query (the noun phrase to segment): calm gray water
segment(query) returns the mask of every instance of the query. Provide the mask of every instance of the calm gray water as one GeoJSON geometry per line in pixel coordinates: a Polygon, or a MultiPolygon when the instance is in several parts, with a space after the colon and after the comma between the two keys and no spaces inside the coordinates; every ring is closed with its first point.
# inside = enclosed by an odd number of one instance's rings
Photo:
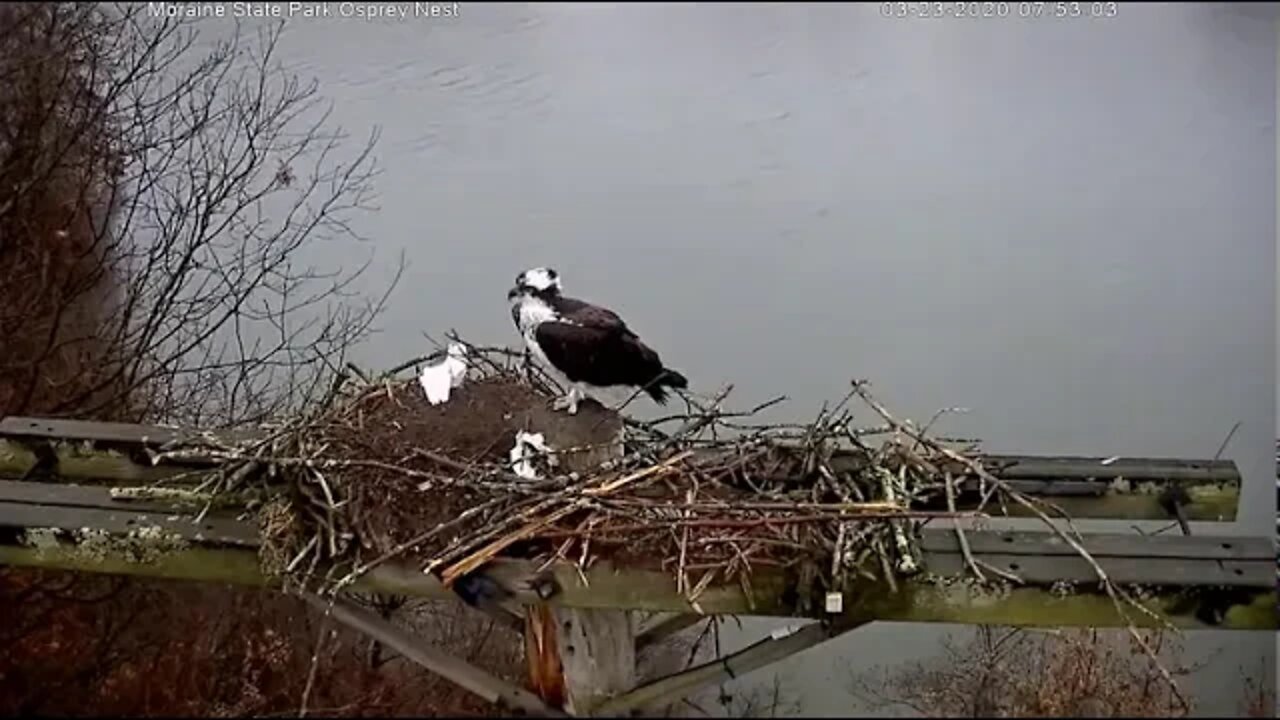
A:
{"type": "MultiPolygon", "coordinates": [[[[1236,532],[1271,533],[1276,422],[1276,28],[1271,7],[1124,4],[1109,19],[885,19],[876,5],[463,5],[460,19],[408,21],[292,20],[280,51],[293,71],[318,77],[340,123],[357,134],[381,126],[379,205],[360,225],[388,263],[403,249],[411,264],[363,361],[382,366],[424,351],[423,335],[458,327],[471,341],[516,343],[503,298],[513,276],[528,265],[550,264],[562,271],[568,292],[613,306],[704,393],[732,381],[742,406],[785,392],[792,400],[778,414],[806,418],[854,377],[870,378],[891,407],[921,420],[947,405],[973,409],[945,422],[949,432],[984,437],[990,451],[1211,457],[1234,422],[1244,422],[1226,453],[1247,473],[1247,499],[1236,532]]],[[[841,687],[850,669],[926,656],[935,651],[938,628],[880,624],[780,666],[810,713],[835,714],[857,710],[841,687]]],[[[1217,659],[1201,681],[1208,712],[1233,712],[1242,665],[1275,650],[1266,634],[1203,634],[1191,642],[1201,649],[1239,645],[1217,659]]]]}

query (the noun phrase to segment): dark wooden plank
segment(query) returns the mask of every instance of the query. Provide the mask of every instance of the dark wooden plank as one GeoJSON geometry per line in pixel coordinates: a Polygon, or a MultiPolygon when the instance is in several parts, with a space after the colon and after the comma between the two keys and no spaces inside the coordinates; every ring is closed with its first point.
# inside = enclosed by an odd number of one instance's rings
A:
{"type": "MultiPolygon", "coordinates": [[[[973,458],[982,462],[992,474],[1008,480],[1078,480],[1089,479],[1110,480],[1122,478],[1134,481],[1148,480],[1164,482],[1173,481],[1184,483],[1238,483],[1240,479],[1239,469],[1233,461],[1200,459],[1076,456],[1046,456],[1011,454],[978,454],[973,458]]],[[[863,461],[860,455],[843,451],[833,454],[833,464],[855,468],[859,467],[863,461]]],[[[958,475],[966,473],[965,467],[957,463],[949,463],[949,468],[958,475]]]]}
{"type": "MultiPolygon", "coordinates": [[[[1103,519],[1163,519],[1170,516],[1158,500],[1163,489],[1174,484],[1186,489],[1190,501],[1183,507],[1185,518],[1196,521],[1233,521],[1238,511],[1240,476],[1234,463],[1228,460],[1194,460],[1163,458],[1119,458],[990,454],[978,457],[1017,490],[1047,498],[1073,517],[1103,519]]],[[[89,441],[96,450],[81,448],[65,442],[56,442],[56,465],[45,471],[82,481],[109,480],[115,483],[146,483],[215,464],[214,459],[186,456],[179,464],[152,465],[141,451],[144,445],[156,447],[175,440],[216,439],[220,441],[242,440],[260,434],[252,429],[204,433],[166,427],[22,417],[11,417],[0,421],[0,476],[20,478],[36,463],[35,449],[45,441],[89,441]]],[[[976,503],[976,483],[968,482],[957,501],[962,510],[976,503]]],[[[857,456],[838,452],[832,463],[849,463],[852,468],[863,461],[857,456]]],[[[1023,517],[1027,513],[1019,506],[1012,506],[1008,514],[1023,517]]],[[[943,502],[940,494],[931,501],[935,505],[943,502]]]]}
{"type": "MultiPolygon", "coordinates": [[[[249,547],[258,545],[255,526],[224,517],[210,516],[197,528],[180,510],[153,503],[141,504],[116,500],[103,488],[36,483],[0,482],[0,524],[16,527],[55,527],[72,530],[88,527],[122,534],[139,527],[155,524],[189,538],[203,537],[208,542],[226,542],[249,547]]],[[[1083,544],[1099,561],[1115,559],[1129,576],[1146,578],[1135,582],[1153,582],[1152,578],[1163,577],[1171,584],[1180,584],[1201,574],[1202,579],[1223,574],[1221,561],[1258,561],[1274,574],[1275,550],[1266,538],[1158,536],[1127,534],[1086,534],[1083,544]],[[1145,563],[1148,570],[1135,576],[1129,565],[1141,566],[1145,563]],[[1170,570],[1178,561],[1190,569],[1185,573],[1170,570]],[[1152,564],[1153,560],[1168,560],[1174,563],[1152,564]]],[[[975,555],[995,565],[1020,564],[1032,568],[1028,582],[1052,582],[1057,579],[1089,580],[1092,570],[1076,557],[1076,551],[1052,533],[1041,531],[970,531],[965,534],[975,555]],[[1070,577],[1055,575],[1058,567],[1073,568],[1070,577]]],[[[933,529],[922,532],[921,547],[931,568],[959,568],[960,549],[954,530],[933,529]]],[[[1253,574],[1240,575],[1230,572],[1222,577],[1231,584],[1257,581],[1253,574]]]]}
{"type": "MultiPolygon", "coordinates": [[[[993,466],[996,474],[1005,479],[1034,480],[1098,479],[1169,480],[1204,482],[1239,482],[1240,475],[1234,461],[1166,458],[1113,458],[1078,456],[1040,456],[1001,454],[984,454],[979,457],[985,465],[993,466]]],[[[101,441],[111,443],[160,445],[171,441],[205,436],[231,442],[251,438],[261,433],[253,429],[205,431],[132,424],[14,416],[0,420],[0,437],[101,441]]]]}
{"type": "MultiPolygon", "coordinates": [[[[1080,496],[1042,497],[1042,502],[1049,503],[1074,519],[1124,520],[1172,520],[1171,516],[1160,502],[1158,492],[1122,493],[1116,492],[1097,496],[1080,496]]],[[[1202,488],[1192,488],[1192,502],[1183,509],[1188,520],[1200,522],[1232,522],[1237,518],[1239,493],[1235,488],[1222,492],[1201,493],[1202,488]]],[[[1008,517],[1035,517],[1034,513],[1017,503],[1009,502],[1004,509],[996,502],[989,502],[983,510],[993,516],[1004,517],[1006,509],[1008,517]]],[[[957,499],[957,506],[959,510],[976,509],[976,503],[957,499]]],[[[935,504],[931,509],[944,509],[944,500],[935,504]]]]}
{"type": "Polygon", "coordinates": [[[0,480],[0,501],[25,504],[107,509],[128,512],[147,512],[173,514],[180,510],[172,504],[161,501],[119,499],[112,496],[110,488],[102,486],[71,485],[59,483],[8,481],[0,480]]]}
{"type": "MultiPolygon", "coordinates": [[[[1237,587],[1264,588],[1275,584],[1274,562],[1258,560],[1193,560],[1182,558],[1112,557],[1094,557],[1097,562],[1114,582],[1121,584],[1136,584],[1148,586],[1208,586],[1217,585],[1237,587]]],[[[1097,584],[1097,575],[1091,565],[1080,556],[1043,556],[984,554],[980,558],[995,567],[1015,573],[1029,584],[1043,586],[1063,582],[1097,584]]],[[[945,576],[954,576],[966,572],[962,555],[948,553],[924,556],[929,572],[945,576]]]]}
{"type": "Polygon", "coordinates": [[[1094,497],[1106,494],[1110,486],[1110,481],[1092,480],[1045,480],[1005,479],[1011,489],[1025,494],[1049,497],[1094,497]]]}
{"type": "MultiPolygon", "coordinates": [[[[1084,535],[1082,544],[1094,557],[1125,557],[1212,560],[1275,560],[1275,547],[1266,538],[1165,535],[1145,536],[1136,534],[1100,533],[1084,535]]],[[[1005,555],[1042,556],[1049,557],[1078,555],[1076,551],[1055,534],[1044,531],[970,531],[965,534],[974,555],[989,553],[1005,555]]],[[[921,546],[924,551],[936,553],[961,553],[955,531],[938,529],[921,532],[921,546]]]]}
{"type": "Polygon", "coordinates": [[[49,441],[15,439],[0,437],[0,478],[25,479],[34,468],[41,481],[106,481],[120,485],[145,485],[170,481],[186,480],[192,483],[200,483],[201,475],[217,464],[215,460],[184,458],[181,463],[152,464],[144,455],[140,445],[109,447],[103,447],[104,441],[97,441],[94,448],[83,447],[81,443],[55,442],[51,455],[44,453],[52,462],[41,468],[41,445],[49,441]]]}
{"type": "Polygon", "coordinates": [[[1234,461],[1166,458],[1111,458],[1076,456],[1037,456],[989,454],[980,456],[984,464],[997,466],[1000,470],[996,474],[1003,478],[1018,479],[1084,479],[1089,478],[1106,479],[1127,478],[1133,480],[1149,479],[1212,482],[1238,482],[1241,478],[1234,461]]]}
{"type": "Polygon", "coordinates": [[[16,438],[31,438],[65,440],[98,440],[116,443],[163,444],[179,437],[180,433],[174,428],[123,423],[24,417],[7,417],[0,421],[0,436],[16,438]]]}
{"type": "Polygon", "coordinates": [[[125,535],[133,531],[149,527],[156,527],[198,543],[227,544],[254,548],[258,543],[256,526],[227,518],[207,517],[197,524],[188,516],[142,512],[6,502],[0,502],[0,527],[21,528],[54,528],[72,531],[86,529],[105,531],[114,535],[125,535]]]}
{"type": "Polygon", "coordinates": [[[233,442],[253,437],[259,433],[253,430],[228,430],[210,431],[137,424],[12,416],[0,420],[0,436],[18,439],[44,439],[78,441],[82,440],[100,442],[117,445],[132,445],[157,447],[176,440],[191,440],[203,437],[224,442],[233,442]]]}

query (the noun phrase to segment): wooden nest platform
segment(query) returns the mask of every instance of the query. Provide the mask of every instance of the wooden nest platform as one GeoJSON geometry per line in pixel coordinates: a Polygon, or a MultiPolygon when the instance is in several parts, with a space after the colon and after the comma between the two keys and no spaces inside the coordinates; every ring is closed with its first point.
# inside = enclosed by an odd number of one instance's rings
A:
{"type": "MultiPolygon", "coordinates": [[[[499,557],[573,561],[584,570],[598,559],[671,573],[694,608],[700,591],[714,583],[740,583],[749,594],[753,567],[779,568],[794,580],[797,606],[809,608],[822,591],[846,586],[853,577],[895,586],[896,579],[921,573],[918,529],[931,518],[981,517],[986,503],[1019,504],[1048,523],[1050,510],[1006,485],[976,459],[976,445],[930,437],[910,422],[897,420],[870,395],[864,382],[854,382],[844,398],[807,424],[765,425],[751,420],[767,404],[742,413],[721,409],[729,389],[709,398],[684,397],[685,411],[647,424],[586,401],[574,417],[550,407],[558,391],[517,352],[469,346],[466,380],[438,405],[430,403],[416,377],[401,376],[412,363],[376,378],[353,371],[311,412],[234,447],[198,448],[199,455],[221,459],[206,489],[230,495],[247,490],[272,498],[259,510],[264,570],[307,588],[336,591],[389,559],[410,563],[451,585],[499,557]],[[527,467],[513,462],[512,452],[521,433],[539,434],[543,447],[527,467]],[[857,426],[848,405],[861,398],[879,422],[857,426]],[[956,511],[956,497],[981,495],[978,510],[956,511]]],[[[1019,581],[1004,570],[982,567],[965,553],[968,569],[977,580],[1019,581]]]]}

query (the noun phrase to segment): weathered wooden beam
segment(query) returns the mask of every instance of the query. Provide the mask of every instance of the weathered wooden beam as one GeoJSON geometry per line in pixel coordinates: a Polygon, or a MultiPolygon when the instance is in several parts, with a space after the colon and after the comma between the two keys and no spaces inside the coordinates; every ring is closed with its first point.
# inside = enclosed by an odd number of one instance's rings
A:
{"type": "MultiPolygon", "coordinates": [[[[158,502],[121,501],[102,488],[0,481],[0,528],[51,528],[80,532],[88,529],[97,534],[150,537],[172,545],[175,538],[189,543],[236,545],[250,548],[258,546],[257,526],[214,511],[197,523],[189,512],[165,513],[158,502]]],[[[1090,534],[1082,542],[1118,582],[1160,585],[1218,585],[1260,587],[1270,584],[1274,573],[1274,547],[1268,539],[1232,537],[1143,536],[1134,534],[1090,534]]],[[[1094,570],[1056,535],[1047,532],[971,531],[967,533],[973,551],[986,562],[1009,570],[1033,585],[1060,582],[1092,582],[1094,570]]],[[[950,575],[959,573],[963,555],[953,531],[927,528],[920,537],[927,564],[935,574],[950,575]]],[[[401,573],[388,568],[383,581],[393,584],[401,573]]],[[[412,577],[405,581],[411,586],[419,579],[412,577]]]]}
{"type": "MultiPolygon", "coordinates": [[[[1275,577],[1270,567],[1275,555],[1273,544],[1267,539],[1243,537],[1190,537],[1173,535],[1152,537],[1118,534],[1085,535],[1081,543],[1116,582],[1148,585],[1265,587],[1275,577]]],[[[1097,579],[1094,568],[1059,537],[1049,532],[1003,532],[965,533],[974,555],[990,565],[1015,574],[1030,584],[1047,585],[1059,582],[1074,583],[1092,583],[1097,579]]],[[[921,546],[931,573],[948,576],[961,574],[964,569],[963,555],[955,533],[927,532],[922,535],[921,546]]]]}
{"type": "Polygon", "coordinates": [[[694,614],[670,614],[639,627],[636,636],[636,650],[639,652],[658,643],[667,638],[688,628],[708,620],[706,616],[694,614]]]}
{"type": "Polygon", "coordinates": [[[111,445],[158,447],[170,443],[206,440],[230,445],[262,436],[259,430],[247,429],[202,430],[153,425],[52,418],[10,416],[0,419],[0,436],[23,439],[90,441],[111,445]]]}
{"type": "Polygon", "coordinates": [[[792,626],[776,631],[766,638],[742,650],[707,662],[687,670],[652,681],[629,692],[607,701],[596,708],[595,714],[604,717],[618,717],[641,711],[653,711],[670,705],[713,683],[729,681],[761,668],[778,662],[862,626],[866,622],[853,618],[841,618],[831,623],[816,622],[801,626],[792,626]]]}
{"type": "Polygon", "coordinates": [[[439,650],[376,614],[340,598],[330,601],[307,593],[304,597],[309,604],[329,614],[338,621],[367,635],[415,663],[467,690],[494,705],[499,712],[510,709],[519,710],[532,715],[548,717],[563,717],[564,713],[548,706],[535,695],[524,689],[511,685],[468,663],[439,650]]]}
{"type": "Polygon", "coordinates": [[[21,528],[25,527],[54,528],[71,531],[90,530],[100,533],[158,538],[175,537],[190,541],[256,547],[258,542],[256,529],[242,522],[223,517],[206,517],[196,524],[191,517],[158,512],[142,513],[53,505],[40,505],[0,501],[0,527],[21,528]]]}
{"type": "MultiPolygon", "coordinates": [[[[138,462],[120,450],[99,448],[80,443],[58,441],[52,447],[52,466],[47,470],[61,480],[109,482],[115,484],[147,485],[169,481],[187,480],[194,485],[208,473],[208,468],[176,465],[151,465],[138,462]]],[[[0,437],[0,478],[24,478],[38,465],[39,457],[36,451],[20,441],[0,437]]]]}
{"type": "MultiPolygon", "coordinates": [[[[1072,456],[1041,456],[1010,454],[981,454],[980,458],[993,474],[1007,480],[1036,481],[1058,481],[1066,493],[1076,492],[1059,481],[1078,480],[1162,480],[1201,483],[1238,483],[1241,477],[1233,461],[1220,459],[1212,460],[1165,458],[1144,458],[1072,456]]],[[[0,419],[0,437],[20,439],[91,441],[109,445],[158,447],[168,443],[203,439],[232,444],[261,436],[258,430],[194,430],[160,426],[14,416],[0,419]]],[[[838,452],[833,460],[835,469],[856,467],[859,461],[857,455],[838,452]]],[[[953,468],[957,475],[966,474],[961,466],[953,468]]]]}
{"type": "MultiPolygon", "coordinates": [[[[866,586],[848,594],[845,610],[881,620],[1039,626],[1124,626],[1131,620],[1139,626],[1156,627],[1158,621],[1135,611],[1129,619],[1119,616],[1110,600],[1088,584],[1073,588],[1030,586],[994,591],[972,587],[972,583],[915,581],[902,584],[897,594],[882,587],[866,586]]],[[[255,585],[271,584],[261,573],[255,552],[239,548],[178,547],[144,557],[114,543],[95,543],[83,548],[51,543],[39,548],[0,543],[0,563],[81,571],[255,585]]],[[[685,597],[680,596],[670,575],[657,571],[617,569],[601,561],[587,570],[585,585],[574,567],[563,563],[551,569],[561,590],[550,603],[568,607],[630,609],[688,614],[696,612],[685,597]]],[[[1262,587],[1214,588],[1149,586],[1144,604],[1179,627],[1277,630],[1275,584],[1262,587]],[[1220,615],[1219,623],[1205,621],[1220,615]]],[[[705,614],[794,616],[796,610],[784,600],[791,585],[788,576],[759,567],[751,583],[755,594],[748,598],[738,584],[709,586],[697,602],[705,614]]],[[[389,564],[375,569],[352,586],[356,590],[439,598],[452,596],[435,578],[412,568],[389,564]]],[[[536,563],[500,559],[484,570],[495,581],[514,588],[537,569],[536,563]]],[[[540,600],[533,591],[517,591],[517,599],[530,604],[540,600]]],[[[1098,560],[1105,569],[1109,564],[1106,558],[1098,560]]]]}
{"type": "MultiPolygon", "coordinates": [[[[1233,463],[1223,468],[1222,462],[1155,460],[1134,461],[1120,467],[1136,474],[1129,476],[1114,476],[1119,462],[1103,466],[1098,458],[1032,458],[1024,456],[984,456],[997,467],[1005,467],[1000,476],[1021,492],[1052,502],[1074,517],[1097,519],[1169,519],[1169,514],[1160,502],[1160,492],[1171,485],[1184,489],[1190,501],[1184,506],[1188,519],[1195,521],[1231,521],[1236,518],[1241,478],[1233,463]],[[1052,479],[1015,477],[1019,474],[1042,475],[1054,469],[1072,476],[1066,479],[1052,479]]],[[[199,464],[152,464],[140,461],[117,439],[114,447],[88,446],[89,440],[67,438],[53,442],[51,473],[60,479],[90,483],[111,483],[115,485],[145,485],[163,482],[195,485],[205,477],[210,468],[199,464]]],[[[0,478],[22,478],[38,464],[38,454],[22,440],[0,434],[0,478]]],[[[964,492],[957,500],[959,509],[971,509],[978,500],[976,491],[964,492]]],[[[1026,517],[1030,512],[1013,503],[1007,509],[1009,516],[1026,517]]],[[[998,515],[1001,509],[990,503],[985,510],[998,515]]]]}
{"type": "Polygon", "coordinates": [[[224,517],[234,517],[244,514],[250,501],[264,502],[269,496],[268,492],[258,489],[245,489],[233,494],[215,494],[179,484],[172,486],[125,486],[79,485],[60,482],[31,482],[12,480],[0,480],[0,501],[38,506],[56,506],[68,508],[90,508],[127,513],[151,513],[159,515],[197,515],[201,513],[224,517]]]}
{"type": "MultiPolygon", "coordinates": [[[[1169,485],[1162,483],[1144,485],[1137,488],[1121,485],[1113,488],[1107,483],[1083,481],[1073,481],[1080,491],[1067,494],[1057,494],[1047,491],[1048,483],[1012,482],[1011,486],[1029,495],[1050,502],[1075,519],[1120,520],[1168,520],[1172,519],[1160,501],[1160,490],[1169,485]]],[[[1201,522],[1230,522],[1236,520],[1239,500],[1239,486],[1230,484],[1187,485],[1175,483],[1185,489],[1190,499],[1183,510],[1189,520],[1201,522]]],[[[1020,518],[1034,517],[1034,513],[1018,503],[1009,503],[1003,516],[1020,518]]],[[[957,498],[957,510],[967,510],[976,507],[971,493],[957,498]]],[[[1002,509],[990,502],[984,510],[994,516],[1002,516],[1002,509]]],[[[931,507],[942,508],[941,502],[931,507]]],[[[1060,488],[1065,484],[1057,483],[1060,488]]]]}
{"type": "MultiPolygon", "coordinates": [[[[163,512],[158,503],[120,501],[102,488],[65,486],[56,484],[0,482],[0,527],[16,532],[24,528],[53,528],[98,536],[122,535],[137,552],[149,541],[172,547],[177,539],[189,544],[257,545],[256,527],[214,512],[196,524],[190,515],[163,512]]],[[[1160,585],[1208,585],[1262,587],[1274,580],[1274,548],[1266,539],[1099,534],[1086,536],[1083,543],[1118,582],[1160,585]]],[[[1056,536],[1045,532],[972,532],[968,533],[975,553],[988,563],[1010,570],[1030,583],[1046,585],[1056,582],[1091,582],[1095,576],[1092,567],[1056,536]]],[[[950,575],[960,572],[962,555],[953,531],[927,529],[921,536],[928,566],[936,574],[950,575]]],[[[387,566],[378,578],[382,584],[415,586],[420,578],[387,566]]]]}
{"type": "Polygon", "coordinates": [[[1168,458],[1143,458],[1076,456],[1040,456],[1005,454],[985,454],[980,456],[984,464],[992,467],[993,474],[1009,480],[1122,480],[1180,480],[1205,483],[1222,482],[1238,482],[1240,475],[1234,461],[1168,458]]]}

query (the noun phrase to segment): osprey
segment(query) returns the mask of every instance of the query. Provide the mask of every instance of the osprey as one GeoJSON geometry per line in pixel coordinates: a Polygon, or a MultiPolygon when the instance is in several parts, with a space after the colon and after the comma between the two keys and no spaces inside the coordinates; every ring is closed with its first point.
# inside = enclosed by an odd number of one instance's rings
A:
{"type": "Polygon", "coordinates": [[[677,372],[664,367],[658,354],[642,342],[617,314],[607,309],[562,295],[560,276],[554,269],[539,267],[521,273],[508,293],[512,316],[528,350],[568,392],[553,403],[554,409],[576,414],[579,401],[589,396],[604,405],[614,389],[629,390],[641,389],[660,405],[668,399],[667,388],[683,389],[687,387],[687,379],[677,372]]]}

